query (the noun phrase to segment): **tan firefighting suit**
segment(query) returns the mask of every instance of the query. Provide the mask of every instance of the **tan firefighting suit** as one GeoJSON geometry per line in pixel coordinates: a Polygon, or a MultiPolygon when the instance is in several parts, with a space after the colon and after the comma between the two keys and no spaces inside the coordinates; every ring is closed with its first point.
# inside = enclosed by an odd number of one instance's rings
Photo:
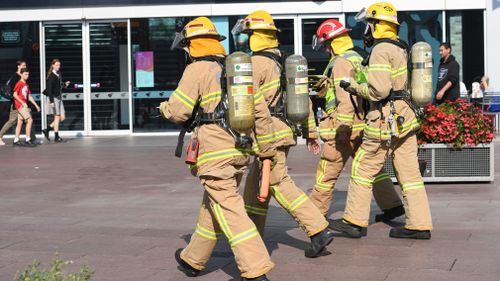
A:
{"type": "MultiPolygon", "coordinates": [[[[288,169],[286,163],[286,159],[290,146],[296,145],[296,137],[289,126],[277,117],[273,116],[272,118],[275,131],[274,135],[261,136],[257,135],[257,141],[259,145],[265,144],[271,141],[277,141],[276,145],[278,149],[276,157],[276,163],[271,172],[270,187],[271,194],[284,209],[298,222],[300,226],[306,233],[310,237],[322,231],[327,227],[328,223],[304,192],[299,188],[295,184],[288,174],[288,169]]],[[[268,104],[272,102],[271,106],[274,107],[278,102],[279,98],[274,98],[280,91],[280,75],[281,71],[276,62],[269,58],[262,56],[252,56],[254,87],[257,91],[257,95],[263,95],[268,104]]],[[[261,203],[257,200],[259,189],[260,167],[258,161],[254,161],[246,181],[244,194],[245,206],[249,215],[255,223],[259,232],[263,235],[269,202],[261,203]]],[[[304,132],[308,138],[317,138],[314,115],[310,104],[310,115],[306,123],[303,124],[304,132]]],[[[267,51],[279,53],[278,49],[269,49],[267,51]]]]}
{"type": "MultiPolygon", "coordinates": [[[[195,133],[199,142],[198,163],[191,167],[192,173],[198,176],[205,190],[198,221],[195,231],[188,246],[181,252],[181,258],[195,269],[204,270],[220,235],[224,234],[227,238],[235,256],[236,262],[242,277],[252,278],[265,274],[274,267],[262,239],[257,230],[255,225],[248,216],[246,212],[243,199],[238,192],[238,186],[249,160],[251,148],[245,149],[236,147],[234,139],[226,131],[216,124],[204,124],[195,133]]],[[[178,87],[173,93],[169,101],[162,104],[161,109],[165,118],[177,123],[185,122],[192,114],[195,104],[199,102],[205,113],[212,113],[221,99],[221,89],[220,82],[221,68],[217,62],[199,61],[187,66],[178,87]]],[[[257,100],[254,95],[256,120],[255,130],[258,135],[264,135],[273,134],[271,117],[266,104],[263,99],[257,100]]],[[[259,149],[261,157],[272,157],[276,153],[274,143],[261,143],[259,149]]]]}
{"type": "Polygon", "coordinates": [[[432,230],[432,221],[426,191],[419,169],[417,152],[418,148],[416,134],[420,127],[420,123],[414,112],[404,100],[394,100],[396,115],[405,117],[402,125],[397,125],[398,136],[392,137],[392,141],[388,141],[391,133],[388,121],[390,113],[390,103],[383,100],[389,97],[391,90],[397,91],[405,89],[408,77],[407,64],[408,55],[405,50],[391,43],[383,42],[374,46],[369,62],[368,84],[353,85],[357,92],[370,101],[370,110],[367,115],[363,141],[354,159],[346,206],[343,219],[358,226],[366,227],[368,223],[372,188],[377,174],[381,171],[388,153],[392,155],[394,168],[403,193],[403,199],[406,215],[406,228],[412,230],[432,230]]]}
{"type": "MultiPolygon", "coordinates": [[[[316,183],[310,197],[311,201],[319,208],[323,215],[327,216],[331,203],[335,184],[347,161],[357,151],[361,144],[364,126],[364,111],[359,100],[353,97],[339,86],[341,80],[355,80],[356,70],[352,62],[361,63],[362,57],[354,51],[350,50],[342,54],[333,57],[323,75],[330,75],[334,83],[334,88],[328,88],[326,108],[326,113],[320,123],[320,137],[325,142],[320,160],[317,167],[316,178],[316,183]],[[349,141],[343,143],[337,136],[341,134],[351,135],[349,141]]],[[[373,193],[376,201],[381,210],[386,210],[403,205],[395,189],[389,176],[384,170],[376,176],[373,186],[373,193]]]]}

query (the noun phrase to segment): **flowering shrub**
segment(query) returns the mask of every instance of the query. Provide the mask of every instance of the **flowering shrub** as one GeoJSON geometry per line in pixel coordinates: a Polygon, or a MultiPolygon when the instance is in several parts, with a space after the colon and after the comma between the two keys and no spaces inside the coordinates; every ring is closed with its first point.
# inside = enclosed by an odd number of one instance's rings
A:
{"type": "Polygon", "coordinates": [[[480,144],[485,144],[489,143],[495,138],[493,120],[493,116],[484,116],[481,109],[461,99],[454,102],[446,102],[438,106],[434,105],[428,105],[425,109],[425,116],[423,120],[422,127],[418,140],[419,144],[438,143],[446,143],[451,144],[457,148],[463,147],[465,145],[474,146],[480,144]]]}

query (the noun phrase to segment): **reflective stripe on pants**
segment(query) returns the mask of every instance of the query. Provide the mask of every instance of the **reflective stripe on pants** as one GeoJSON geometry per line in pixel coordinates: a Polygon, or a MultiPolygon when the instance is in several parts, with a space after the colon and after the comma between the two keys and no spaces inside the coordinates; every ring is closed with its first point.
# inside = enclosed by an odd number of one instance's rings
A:
{"type": "MultiPolygon", "coordinates": [[[[288,174],[288,170],[286,164],[287,149],[283,148],[279,148],[276,156],[277,162],[271,173],[271,194],[276,200],[299,224],[309,237],[319,233],[327,227],[328,223],[321,213],[302,190],[298,188],[288,174]]],[[[259,185],[260,171],[258,161],[253,162],[245,187],[244,198],[247,211],[250,217],[254,220],[260,233],[263,235],[269,202],[261,203],[256,199],[259,191],[259,185]]]]}
{"type": "Polygon", "coordinates": [[[204,269],[212,253],[217,241],[217,237],[220,233],[224,233],[228,240],[235,257],[236,262],[242,277],[253,278],[265,274],[273,268],[274,264],[271,260],[263,241],[261,237],[258,233],[255,225],[248,216],[245,210],[243,199],[238,192],[238,187],[243,170],[235,170],[235,177],[227,179],[207,178],[201,178],[201,182],[205,189],[205,193],[196,230],[191,239],[189,245],[185,248],[181,254],[182,259],[195,268],[200,270],[204,269]]]}
{"type": "MultiPolygon", "coordinates": [[[[397,139],[393,140],[391,148],[393,151],[393,164],[398,180],[402,186],[403,201],[406,213],[406,228],[417,230],[432,230],[432,220],[428,201],[422,178],[419,169],[417,151],[418,149],[415,132],[402,139],[397,139]]],[[[347,200],[343,218],[351,223],[363,227],[368,226],[370,207],[372,186],[365,184],[364,180],[368,180],[374,182],[377,176],[383,167],[388,149],[383,143],[365,137],[356,157],[363,154],[359,164],[353,172],[349,186],[347,200]]]]}
{"type": "MultiPolygon", "coordinates": [[[[336,145],[335,141],[324,143],[322,155],[317,167],[316,182],[310,197],[312,202],[318,207],[322,214],[326,216],[329,211],[333,197],[333,191],[336,183],[349,157],[353,156],[353,151],[351,147],[356,151],[359,147],[361,142],[361,137],[351,140],[350,144],[341,146],[336,145]]],[[[373,194],[380,209],[384,210],[403,205],[388,174],[383,170],[377,177],[373,184],[373,194]]]]}

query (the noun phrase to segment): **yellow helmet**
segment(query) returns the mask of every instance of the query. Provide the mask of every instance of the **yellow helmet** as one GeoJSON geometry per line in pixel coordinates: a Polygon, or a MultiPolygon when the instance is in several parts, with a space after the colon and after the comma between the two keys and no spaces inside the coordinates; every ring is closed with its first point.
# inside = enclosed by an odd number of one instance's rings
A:
{"type": "Polygon", "coordinates": [[[262,30],[279,31],[275,24],[273,19],[271,15],[266,11],[262,10],[258,10],[250,14],[244,19],[240,19],[232,29],[232,34],[237,35],[241,33],[247,33],[253,30],[262,30]]]}
{"type": "Polygon", "coordinates": [[[389,22],[394,24],[399,25],[397,14],[397,10],[396,10],[395,6],[388,2],[380,2],[370,5],[368,9],[364,8],[360,11],[356,17],[357,21],[364,21],[372,19],[377,20],[389,22]]]}
{"type": "Polygon", "coordinates": [[[212,21],[206,17],[199,17],[186,24],[182,31],[179,33],[177,33],[171,46],[171,51],[177,47],[183,47],[187,46],[187,41],[192,38],[200,36],[204,36],[213,37],[221,41],[225,40],[226,38],[225,36],[221,35],[217,32],[216,28],[212,21]]]}

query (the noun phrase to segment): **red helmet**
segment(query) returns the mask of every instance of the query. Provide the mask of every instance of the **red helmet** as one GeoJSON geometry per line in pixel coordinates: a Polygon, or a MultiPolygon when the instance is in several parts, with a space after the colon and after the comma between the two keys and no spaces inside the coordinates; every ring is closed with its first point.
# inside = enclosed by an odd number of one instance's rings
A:
{"type": "Polygon", "coordinates": [[[323,22],[318,28],[315,35],[313,35],[312,48],[315,50],[319,50],[323,43],[328,40],[337,37],[351,30],[346,28],[342,24],[342,23],[334,19],[330,19],[323,22]]]}

